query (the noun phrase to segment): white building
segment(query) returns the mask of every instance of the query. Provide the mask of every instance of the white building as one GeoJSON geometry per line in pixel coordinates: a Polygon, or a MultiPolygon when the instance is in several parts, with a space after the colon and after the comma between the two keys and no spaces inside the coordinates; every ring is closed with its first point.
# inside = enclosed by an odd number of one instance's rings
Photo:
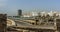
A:
{"type": "Polygon", "coordinates": [[[32,16],[38,16],[38,13],[36,12],[32,12],[32,16]]]}
{"type": "Polygon", "coordinates": [[[41,12],[41,16],[46,16],[48,14],[45,12],[41,12]]]}
{"type": "Polygon", "coordinates": [[[36,12],[29,12],[31,13],[27,13],[23,14],[23,17],[27,17],[38,16],[38,13],[36,12]]]}
{"type": "Polygon", "coordinates": [[[51,11],[47,13],[50,15],[48,16],[53,16],[53,12],[51,11]]]}

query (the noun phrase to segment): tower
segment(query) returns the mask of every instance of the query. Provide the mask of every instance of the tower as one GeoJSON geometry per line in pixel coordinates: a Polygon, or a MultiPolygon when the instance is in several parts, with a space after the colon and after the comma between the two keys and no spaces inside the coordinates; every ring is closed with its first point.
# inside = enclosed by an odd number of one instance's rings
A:
{"type": "Polygon", "coordinates": [[[20,8],[18,11],[18,16],[22,16],[22,10],[20,8]]]}

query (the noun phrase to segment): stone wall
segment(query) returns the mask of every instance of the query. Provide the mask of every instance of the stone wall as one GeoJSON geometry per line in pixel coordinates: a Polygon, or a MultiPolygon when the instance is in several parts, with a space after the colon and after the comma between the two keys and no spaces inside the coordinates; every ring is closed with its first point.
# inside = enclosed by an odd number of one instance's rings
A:
{"type": "Polygon", "coordinates": [[[0,14],[0,32],[6,32],[6,26],[7,22],[6,24],[7,15],[5,14],[0,14]]]}

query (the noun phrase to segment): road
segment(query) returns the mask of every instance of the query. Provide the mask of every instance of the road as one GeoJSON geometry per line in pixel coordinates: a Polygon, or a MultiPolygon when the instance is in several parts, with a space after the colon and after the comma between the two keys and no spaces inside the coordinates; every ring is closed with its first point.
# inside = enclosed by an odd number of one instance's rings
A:
{"type": "Polygon", "coordinates": [[[55,27],[53,26],[42,26],[32,25],[26,22],[18,21],[16,21],[17,25],[17,27],[25,28],[29,28],[38,29],[55,29],[55,27]]]}
{"type": "Polygon", "coordinates": [[[18,27],[19,26],[32,26],[32,24],[26,22],[20,21],[15,21],[18,27]]]}

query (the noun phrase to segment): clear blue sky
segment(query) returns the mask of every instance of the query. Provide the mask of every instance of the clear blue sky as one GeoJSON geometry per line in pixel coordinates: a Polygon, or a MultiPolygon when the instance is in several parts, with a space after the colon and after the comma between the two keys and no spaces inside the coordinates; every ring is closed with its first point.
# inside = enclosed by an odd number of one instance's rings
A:
{"type": "Polygon", "coordinates": [[[34,11],[38,10],[36,11],[50,11],[50,9],[54,11],[57,10],[55,11],[60,11],[60,0],[0,0],[0,13],[6,13],[10,15],[16,15],[17,14],[17,10],[20,9],[24,10],[23,11],[23,12],[27,12],[28,11],[29,12],[34,11]],[[36,9],[37,10],[35,10],[35,9],[36,9]]]}

